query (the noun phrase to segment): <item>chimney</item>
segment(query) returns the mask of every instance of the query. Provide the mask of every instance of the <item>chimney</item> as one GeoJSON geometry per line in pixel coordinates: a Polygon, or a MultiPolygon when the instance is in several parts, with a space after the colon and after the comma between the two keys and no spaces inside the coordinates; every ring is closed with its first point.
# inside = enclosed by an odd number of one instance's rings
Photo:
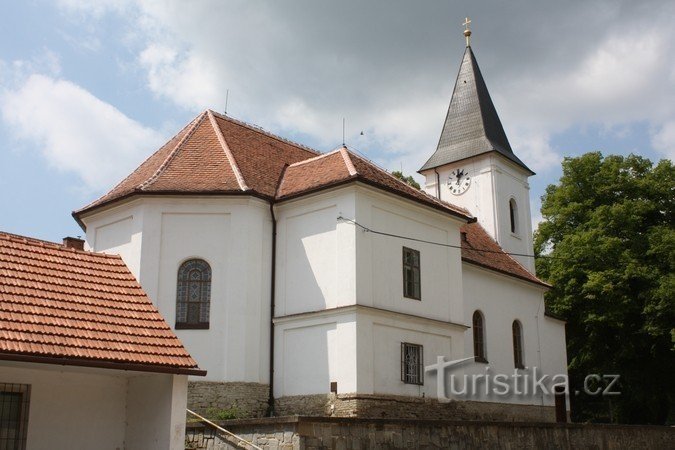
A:
{"type": "Polygon", "coordinates": [[[459,232],[461,233],[461,241],[466,242],[467,242],[467,233],[468,232],[464,231],[459,232]]]}
{"type": "Polygon", "coordinates": [[[77,250],[84,250],[84,245],[85,241],[83,239],[72,237],[66,237],[64,238],[63,239],[63,246],[77,250]]]}

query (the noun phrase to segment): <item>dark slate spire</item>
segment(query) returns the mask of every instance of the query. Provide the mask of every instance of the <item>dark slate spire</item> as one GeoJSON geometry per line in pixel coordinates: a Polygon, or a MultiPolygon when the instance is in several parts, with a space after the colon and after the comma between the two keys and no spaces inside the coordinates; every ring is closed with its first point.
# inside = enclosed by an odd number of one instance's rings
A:
{"type": "Polygon", "coordinates": [[[464,54],[437,149],[420,170],[421,171],[438,167],[450,163],[493,151],[498,152],[530,173],[534,174],[513,152],[507,138],[482,76],[471,47],[467,46],[464,54]]]}

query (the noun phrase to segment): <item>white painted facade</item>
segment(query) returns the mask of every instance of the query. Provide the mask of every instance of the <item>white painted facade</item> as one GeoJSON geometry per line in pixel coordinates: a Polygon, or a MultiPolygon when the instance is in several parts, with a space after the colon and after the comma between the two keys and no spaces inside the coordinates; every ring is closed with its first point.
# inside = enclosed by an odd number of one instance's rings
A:
{"type": "MultiPolygon", "coordinates": [[[[544,316],[543,287],[462,262],[459,247],[464,220],[357,182],[274,205],[277,233],[276,258],[274,361],[274,397],[329,393],[331,382],[338,382],[338,393],[353,393],[437,397],[435,375],[426,375],[422,386],[401,382],[401,342],[423,345],[425,365],[434,363],[439,355],[449,360],[473,356],[471,316],[477,308],[485,314],[488,358],[493,371],[513,373],[511,325],[515,318],[522,322],[526,366],[535,365],[550,375],[566,374],[564,323],[544,316]],[[418,250],[421,256],[421,301],[403,297],[402,247],[418,250]],[[373,230],[448,245],[444,246],[370,233],[339,217],[351,219],[373,230]]],[[[175,331],[201,368],[208,370],[206,380],[269,383],[269,348],[272,240],[272,217],[268,203],[254,197],[240,196],[139,196],[81,218],[87,226],[87,244],[96,251],[120,253],[169,324],[175,323],[177,270],[180,264],[191,257],[207,260],[213,269],[210,329],[175,331]]],[[[441,198],[469,209],[508,252],[532,253],[532,245],[527,177],[512,164],[490,155],[459,164],[470,169],[472,184],[466,193],[452,199],[446,187],[441,186],[441,198]],[[513,196],[518,204],[519,235],[503,231],[509,222],[508,200],[513,196]]],[[[542,398],[480,398],[471,399],[540,405],[542,398]]],[[[457,373],[471,374],[484,371],[486,365],[470,362],[457,373]]],[[[443,185],[454,164],[439,169],[443,185]]],[[[427,174],[427,191],[435,193],[435,179],[427,174]]],[[[524,259],[523,264],[532,271],[532,262],[524,259]]],[[[552,404],[552,396],[542,402],[552,404]]]]}
{"type": "Polygon", "coordinates": [[[27,429],[27,450],[77,449],[144,450],[157,449],[183,450],[185,442],[185,413],[187,394],[187,375],[159,374],[31,363],[24,363],[3,361],[0,365],[0,380],[4,383],[30,385],[29,415],[27,429]]]}

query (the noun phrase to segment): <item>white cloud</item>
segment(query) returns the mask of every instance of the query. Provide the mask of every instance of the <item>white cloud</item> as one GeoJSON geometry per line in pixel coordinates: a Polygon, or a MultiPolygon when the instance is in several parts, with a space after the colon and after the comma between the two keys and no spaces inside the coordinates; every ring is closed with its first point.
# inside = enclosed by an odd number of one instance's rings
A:
{"type": "Polygon", "coordinates": [[[657,130],[654,131],[652,135],[652,143],[653,147],[662,153],[668,158],[675,161],[675,120],[666,123],[657,130]]]}
{"type": "Polygon", "coordinates": [[[327,147],[340,143],[341,117],[348,117],[348,140],[368,151],[368,146],[386,149],[379,161],[386,166],[404,159],[410,170],[415,170],[435,148],[462,49],[460,22],[467,9],[474,15],[474,48],[515,152],[538,173],[558,166],[563,149],[552,148],[552,136],[573,126],[597,125],[617,130],[637,120],[651,124],[653,147],[667,153],[675,146],[669,124],[675,122],[675,101],[666,93],[675,91],[675,4],[666,1],[638,2],[625,0],[524,3],[460,1],[459,5],[428,1],[423,7],[409,1],[334,2],[296,1],[291,3],[278,1],[206,0],[186,6],[181,0],[144,1],[108,0],[102,2],[60,0],[65,10],[99,17],[111,11],[128,17],[142,49],[136,56],[151,92],[189,110],[224,109],[226,89],[230,91],[229,113],[284,134],[302,131],[327,147]],[[448,28],[448,19],[456,18],[457,29],[448,28]],[[365,137],[357,137],[360,129],[368,130],[365,137]]]}
{"type": "Polygon", "coordinates": [[[131,119],[109,104],[102,101],[83,88],[70,82],[34,73],[15,89],[6,90],[0,98],[0,109],[4,120],[18,139],[32,143],[40,148],[43,155],[50,164],[59,170],[72,172],[79,176],[87,189],[96,190],[108,188],[127,174],[153,149],[162,144],[163,136],[131,119]]]}

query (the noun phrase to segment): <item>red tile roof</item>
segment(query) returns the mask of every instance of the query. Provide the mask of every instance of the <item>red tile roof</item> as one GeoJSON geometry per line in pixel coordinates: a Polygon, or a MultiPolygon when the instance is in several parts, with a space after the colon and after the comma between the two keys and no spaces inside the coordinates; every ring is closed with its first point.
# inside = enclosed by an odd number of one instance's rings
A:
{"type": "Polygon", "coordinates": [[[162,371],[172,373],[204,374],[151,302],[119,256],[108,255],[76,250],[52,243],[0,232],[0,359],[26,360],[134,370],[162,371]]]}
{"type": "MultiPolygon", "coordinates": [[[[244,194],[255,195],[271,201],[282,201],[341,184],[358,181],[466,220],[473,219],[467,210],[440,200],[399,180],[386,171],[344,147],[324,154],[229,117],[208,110],[202,113],[108,193],[87,206],[73,213],[79,222],[80,216],[107,204],[135,194],[244,194]]],[[[463,243],[462,257],[466,261],[539,284],[543,283],[502,250],[478,224],[464,226],[469,240],[463,243]],[[488,253],[475,251],[481,248],[489,249],[488,253]]]]}
{"type": "Polygon", "coordinates": [[[528,281],[546,287],[551,287],[524,268],[520,263],[502,249],[497,242],[493,240],[481,225],[476,222],[462,226],[461,231],[463,234],[461,245],[462,260],[479,266],[528,281]]]}
{"type": "Polygon", "coordinates": [[[81,215],[109,203],[136,194],[246,194],[255,195],[268,199],[283,199],[318,189],[326,188],[338,183],[357,179],[396,194],[466,219],[470,218],[469,213],[461,208],[443,202],[398,180],[382,169],[349,151],[338,150],[342,157],[333,153],[324,154],[274,135],[253,126],[208,110],[196,118],[107,194],[73,214],[79,220],[81,215]],[[284,176],[283,182],[281,176],[287,166],[284,176]]]}

